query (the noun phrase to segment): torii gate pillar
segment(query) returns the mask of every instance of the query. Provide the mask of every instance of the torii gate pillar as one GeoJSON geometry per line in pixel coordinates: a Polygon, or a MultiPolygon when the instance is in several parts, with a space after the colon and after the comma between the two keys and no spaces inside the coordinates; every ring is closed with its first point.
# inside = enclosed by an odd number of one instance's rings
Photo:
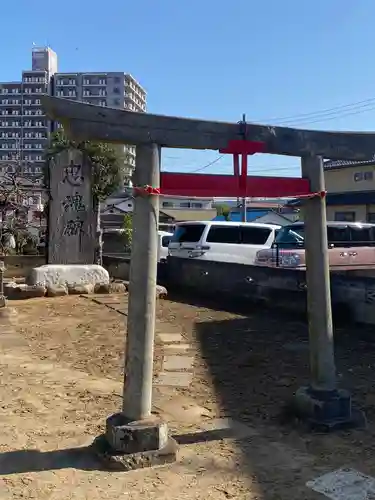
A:
{"type": "MultiPolygon", "coordinates": [[[[329,431],[337,428],[359,426],[365,425],[365,418],[363,413],[352,408],[350,392],[337,388],[334,350],[331,302],[326,211],[325,196],[317,196],[306,199],[304,203],[306,270],[308,318],[310,357],[311,378],[309,387],[302,387],[297,391],[295,399],[295,408],[297,415],[301,417],[314,427],[329,431]]],[[[325,193],[323,158],[319,156],[307,156],[301,158],[302,176],[310,181],[311,192],[325,193]]]]}
{"type": "Polygon", "coordinates": [[[152,143],[136,146],[136,166],[134,178],[133,238],[130,271],[126,353],[125,358],[123,401],[122,411],[109,417],[106,423],[106,433],[104,439],[99,437],[97,449],[104,446],[100,454],[110,462],[123,470],[127,470],[172,462],[176,459],[177,443],[169,437],[167,424],[152,414],[153,357],[154,347],[156,287],[157,269],[159,202],[158,194],[160,179],[160,146],[152,143]]]}

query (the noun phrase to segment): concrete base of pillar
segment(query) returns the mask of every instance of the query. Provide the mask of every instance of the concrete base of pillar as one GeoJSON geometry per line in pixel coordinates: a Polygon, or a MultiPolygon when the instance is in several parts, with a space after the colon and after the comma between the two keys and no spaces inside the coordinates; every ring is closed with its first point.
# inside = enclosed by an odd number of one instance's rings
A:
{"type": "Polygon", "coordinates": [[[94,451],[108,469],[127,471],[140,468],[159,466],[174,462],[177,457],[177,444],[173,439],[168,436],[168,429],[166,423],[153,417],[149,419],[140,421],[130,421],[122,413],[111,415],[107,420],[106,425],[106,431],[104,435],[100,436],[94,441],[93,446],[94,451]]]}
{"type": "Polygon", "coordinates": [[[327,392],[314,390],[310,387],[301,387],[296,394],[292,406],[292,410],[295,416],[308,424],[312,429],[327,432],[342,429],[362,427],[366,427],[366,419],[364,413],[352,406],[351,396],[348,391],[341,389],[327,392]]]}

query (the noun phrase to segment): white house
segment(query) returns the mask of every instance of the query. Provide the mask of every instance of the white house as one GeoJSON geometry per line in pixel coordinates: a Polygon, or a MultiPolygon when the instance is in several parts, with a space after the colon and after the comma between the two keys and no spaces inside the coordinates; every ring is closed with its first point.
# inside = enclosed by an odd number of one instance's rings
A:
{"type": "MultiPolygon", "coordinates": [[[[192,197],[190,198],[173,196],[166,196],[160,195],[159,202],[161,211],[163,208],[170,209],[181,209],[186,210],[190,209],[195,210],[213,210],[214,198],[202,198],[192,197]]],[[[133,200],[131,190],[127,190],[115,193],[108,198],[103,204],[103,210],[105,210],[109,207],[115,206],[124,212],[131,212],[133,209],[133,200]]]]}
{"type": "MultiPolygon", "coordinates": [[[[216,210],[213,206],[214,198],[200,198],[194,197],[190,198],[173,196],[166,196],[160,195],[160,221],[160,228],[170,230],[176,221],[189,220],[212,220],[216,215],[216,210]]],[[[122,227],[124,214],[133,212],[133,199],[131,189],[112,194],[102,205],[101,210],[101,219],[103,229],[122,227]]]]}

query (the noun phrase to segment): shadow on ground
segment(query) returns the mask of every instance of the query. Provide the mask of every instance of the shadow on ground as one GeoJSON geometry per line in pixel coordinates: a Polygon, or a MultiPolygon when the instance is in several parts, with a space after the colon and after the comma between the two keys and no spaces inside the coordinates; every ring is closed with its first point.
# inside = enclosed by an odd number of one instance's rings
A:
{"type": "MultiPolygon", "coordinates": [[[[367,328],[336,328],[335,335],[336,358],[339,384],[351,390],[356,404],[366,411],[369,422],[369,429],[348,431],[330,435],[312,434],[296,420],[286,419],[283,410],[299,386],[309,384],[309,350],[307,325],[305,321],[272,311],[252,309],[248,316],[219,321],[196,323],[195,336],[208,371],[223,415],[245,423],[270,440],[269,450],[256,446],[256,438],[238,440],[242,452],[243,462],[250,475],[255,476],[263,492],[263,500],[287,497],[278,495],[280,491],[288,492],[288,483],[291,489],[289,497],[295,499],[300,493],[305,498],[310,498],[307,490],[300,490],[305,481],[311,479],[312,463],[319,460],[320,467],[332,470],[348,463],[357,463],[359,471],[364,469],[371,454],[375,430],[372,424],[375,410],[375,396],[373,386],[375,335],[367,328]]],[[[206,308],[210,303],[203,300],[206,308]]]]}
{"type": "Polygon", "coordinates": [[[77,448],[73,448],[43,452],[31,449],[13,451],[0,453],[0,475],[8,475],[22,473],[39,472],[47,470],[58,470],[70,468],[89,471],[101,469],[101,463],[96,459],[90,447],[81,447],[77,448]]]}

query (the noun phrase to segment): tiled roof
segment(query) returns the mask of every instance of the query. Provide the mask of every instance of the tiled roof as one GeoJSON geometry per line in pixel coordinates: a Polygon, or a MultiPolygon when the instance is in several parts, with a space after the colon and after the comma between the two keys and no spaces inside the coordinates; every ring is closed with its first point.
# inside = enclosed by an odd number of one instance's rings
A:
{"type": "Polygon", "coordinates": [[[324,169],[328,170],[331,169],[338,169],[351,167],[355,166],[370,165],[375,165],[375,159],[371,159],[371,160],[360,161],[346,160],[328,160],[324,162],[324,169]]]}

